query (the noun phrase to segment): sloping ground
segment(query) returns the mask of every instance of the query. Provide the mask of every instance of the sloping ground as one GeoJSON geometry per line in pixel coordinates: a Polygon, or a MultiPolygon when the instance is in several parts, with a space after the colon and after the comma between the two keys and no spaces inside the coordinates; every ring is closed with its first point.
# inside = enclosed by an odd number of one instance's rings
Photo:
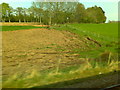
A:
{"type": "Polygon", "coordinates": [[[80,58],[80,55],[72,51],[74,49],[80,48],[84,50],[84,47],[86,47],[86,45],[84,41],[86,41],[86,40],[81,38],[80,40],[77,36],[77,35],[71,33],[67,31],[48,30],[46,29],[32,29],[30,30],[26,30],[12,31],[8,31],[2,32],[2,44],[3,58],[3,80],[7,78],[9,78],[9,76],[16,74],[16,73],[24,75],[29,73],[33,70],[41,71],[49,69],[53,69],[57,67],[59,62],[60,64],[60,68],[68,67],[68,66],[80,64],[85,62],[84,58],[80,58]]]}

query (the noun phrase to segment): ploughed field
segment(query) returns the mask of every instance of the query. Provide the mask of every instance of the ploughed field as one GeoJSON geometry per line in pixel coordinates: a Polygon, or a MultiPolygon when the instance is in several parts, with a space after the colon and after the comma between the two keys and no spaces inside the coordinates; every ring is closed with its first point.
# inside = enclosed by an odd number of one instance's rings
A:
{"type": "Polygon", "coordinates": [[[60,67],[62,68],[73,65],[79,64],[85,62],[84,59],[79,57],[81,55],[73,53],[73,51],[71,50],[78,48],[84,49],[85,48],[82,48],[86,46],[84,42],[86,40],[82,39],[81,40],[77,37],[78,36],[67,31],[62,31],[43,29],[32,29],[30,30],[26,30],[12,31],[8,31],[2,32],[2,36],[3,42],[2,40],[3,56],[3,80],[5,76],[7,78],[10,76],[17,73],[25,75],[26,74],[31,73],[31,71],[35,69],[35,70],[40,71],[55,68],[57,67],[59,59],[61,59],[60,63],[60,67]]]}
{"type": "Polygon", "coordinates": [[[37,86],[47,85],[58,82],[62,82],[79,78],[83,78],[96,75],[103,73],[106,73],[111,72],[115,70],[118,70],[118,66],[117,68],[118,63],[117,50],[120,48],[117,48],[118,43],[117,38],[117,28],[114,28],[115,30],[114,34],[109,34],[113,32],[112,28],[107,27],[113,25],[113,27],[116,27],[116,24],[103,24],[94,24],[71,24],[54,26],[48,27],[49,26],[42,27],[38,25],[37,26],[17,26],[18,24],[14,26],[4,26],[4,24],[3,23],[2,40],[2,67],[3,87],[10,87],[14,88],[15,87],[20,88],[24,87],[25,88],[37,86]],[[98,28],[98,32],[97,30],[97,26],[102,28],[98,28]],[[107,34],[108,30],[110,33],[107,34]],[[101,31],[104,29],[106,31],[101,31]],[[89,28],[86,27],[88,26],[89,28]]]}

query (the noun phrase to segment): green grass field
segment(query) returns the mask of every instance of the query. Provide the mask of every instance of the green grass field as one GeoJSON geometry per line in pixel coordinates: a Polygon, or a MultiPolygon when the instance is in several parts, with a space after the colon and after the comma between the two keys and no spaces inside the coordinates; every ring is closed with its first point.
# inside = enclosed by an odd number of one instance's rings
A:
{"type": "Polygon", "coordinates": [[[30,26],[0,26],[0,29],[2,27],[2,31],[12,31],[19,30],[32,29],[38,28],[42,28],[44,27],[40,27],[30,26]]]}
{"type": "MultiPolygon", "coordinates": [[[[117,38],[118,36],[118,23],[107,23],[105,24],[69,24],[72,26],[84,31],[88,31],[93,33],[103,35],[107,37],[117,38]]],[[[78,31],[78,33],[79,33],[79,32],[78,31]]]]}
{"type": "Polygon", "coordinates": [[[102,38],[103,36],[103,39],[110,38],[110,41],[114,39],[116,39],[117,41],[118,37],[118,23],[106,23],[104,24],[71,24],[61,25],[61,27],[57,28],[58,27],[54,27],[55,29],[62,30],[68,30],[80,35],[84,35],[89,36],[89,35],[97,37],[96,40],[98,38],[102,38]]]}
{"type": "MultiPolygon", "coordinates": [[[[84,38],[89,37],[98,42],[101,44],[101,47],[96,49],[95,47],[91,45],[90,47],[94,49],[93,50],[85,51],[82,52],[83,55],[92,56],[90,57],[95,57],[99,55],[101,53],[105,51],[109,51],[115,53],[119,52],[118,51],[118,23],[108,23],[104,24],[72,24],[60,25],[60,27],[51,27],[58,30],[65,30],[69,31],[73,33],[75,33],[81,37],[79,38],[84,38]]],[[[79,49],[78,51],[81,53],[81,52],[79,49]]]]}
{"type": "MultiPolygon", "coordinates": [[[[97,47],[97,48],[94,46],[93,45],[89,46],[89,48],[84,51],[77,49],[72,51],[75,51],[82,56],[79,57],[84,58],[86,58],[86,60],[87,63],[83,65],[75,66],[68,67],[63,70],[59,70],[58,72],[56,67],[54,70],[48,71],[46,69],[45,73],[38,72],[35,70],[31,71],[31,74],[26,77],[27,78],[22,78],[18,80],[17,80],[19,77],[19,75],[15,75],[9,80],[4,83],[4,87],[26,87],[31,87],[38,86],[43,87],[41,86],[47,85],[58,82],[63,82],[72,79],[74,84],[74,79],[80,78],[84,78],[94,76],[101,74],[103,74],[115,71],[115,70],[119,70],[118,67],[118,63],[120,63],[116,60],[118,60],[117,53],[118,55],[118,24],[116,23],[111,23],[107,24],[71,24],[59,25],[59,27],[55,26],[50,27],[50,29],[62,30],[66,30],[76,34],[80,37],[78,38],[84,38],[89,37],[95,40],[101,44],[101,47],[97,47]],[[107,51],[109,55],[108,57],[107,55],[107,64],[101,63],[101,62],[99,63],[95,61],[91,62],[87,61],[88,59],[92,59],[95,60],[100,58],[100,55],[105,55],[107,51]],[[112,60],[114,61],[109,61],[112,60]]],[[[26,26],[3,26],[3,31],[9,31],[25,29],[40,28],[42,27],[26,26]]],[[[105,59],[106,57],[106,56],[102,58],[105,59]]],[[[64,86],[65,86],[65,84],[61,85],[64,86]]]]}

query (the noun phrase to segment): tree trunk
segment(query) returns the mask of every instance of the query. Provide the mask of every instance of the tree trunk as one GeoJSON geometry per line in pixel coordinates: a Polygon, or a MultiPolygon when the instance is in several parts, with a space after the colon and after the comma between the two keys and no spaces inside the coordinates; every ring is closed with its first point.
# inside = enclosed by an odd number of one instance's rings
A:
{"type": "Polygon", "coordinates": [[[5,22],[5,19],[3,19],[3,22],[5,22]]]}
{"type": "Polygon", "coordinates": [[[36,17],[36,22],[38,22],[38,19],[36,17]]]}
{"type": "Polygon", "coordinates": [[[3,18],[2,21],[3,23],[3,18]]]}
{"type": "Polygon", "coordinates": [[[50,15],[49,21],[49,25],[51,25],[51,17],[50,15]]]}
{"type": "Polygon", "coordinates": [[[41,15],[40,17],[40,25],[41,23],[41,15]]]}
{"type": "Polygon", "coordinates": [[[19,20],[19,24],[21,22],[20,18],[19,20]]]}
{"type": "Polygon", "coordinates": [[[32,23],[32,18],[31,21],[32,23]]]}
{"type": "Polygon", "coordinates": [[[11,22],[9,18],[9,24],[11,22]]]}
{"type": "Polygon", "coordinates": [[[26,22],[25,18],[24,17],[24,22],[26,22]]]}

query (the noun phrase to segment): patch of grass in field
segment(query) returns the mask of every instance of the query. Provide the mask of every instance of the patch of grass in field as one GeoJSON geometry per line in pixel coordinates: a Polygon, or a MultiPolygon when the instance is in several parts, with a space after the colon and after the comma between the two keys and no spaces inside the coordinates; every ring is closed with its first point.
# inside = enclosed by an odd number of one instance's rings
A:
{"type": "Polygon", "coordinates": [[[1,27],[2,27],[2,30],[0,31],[12,31],[19,30],[32,29],[39,28],[43,28],[45,27],[40,27],[30,26],[0,26],[1,27]]]}

